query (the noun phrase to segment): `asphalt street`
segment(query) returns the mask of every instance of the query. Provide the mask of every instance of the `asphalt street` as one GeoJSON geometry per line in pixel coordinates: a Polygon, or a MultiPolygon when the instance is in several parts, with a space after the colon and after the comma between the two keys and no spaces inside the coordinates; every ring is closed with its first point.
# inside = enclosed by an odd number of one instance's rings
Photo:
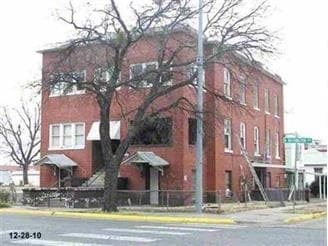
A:
{"type": "Polygon", "coordinates": [[[150,223],[138,222],[123,222],[104,220],[70,218],[50,217],[23,215],[10,215],[0,215],[0,245],[30,245],[61,246],[122,245],[189,245],[272,245],[276,246],[281,245],[292,245],[323,246],[327,245],[326,234],[326,219],[319,219],[292,225],[283,225],[267,226],[252,224],[220,225],[203,225],[150,223]],[[25,239],[15,238],[23,235],[25,239]],[[26,239],[27,235],[31,238],[26,239]]]}

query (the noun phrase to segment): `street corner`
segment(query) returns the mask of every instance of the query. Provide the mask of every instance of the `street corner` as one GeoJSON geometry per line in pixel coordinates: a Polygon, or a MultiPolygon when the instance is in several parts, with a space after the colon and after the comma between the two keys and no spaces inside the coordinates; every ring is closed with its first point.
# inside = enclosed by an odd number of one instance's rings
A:
{"type": "Polygon", "coordinates": [[[323,212],[314,213],[308,214],[301,214],[297,216],[294,216],[290,218],[284,220],[284,224],[290,224],[299,223],[301,222],[310,220],[320,218],[327,216],[327,212],[325,211],[323,212]]]}

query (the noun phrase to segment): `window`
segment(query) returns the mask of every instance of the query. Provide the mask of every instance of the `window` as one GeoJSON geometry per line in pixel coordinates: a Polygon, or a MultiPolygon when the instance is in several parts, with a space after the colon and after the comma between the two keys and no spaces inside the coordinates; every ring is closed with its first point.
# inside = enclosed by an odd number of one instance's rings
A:
{"type": "Polygon", "coordinates": [[[230,189],[231,191],[232,187],[232,171],[225,171],[225,180],[224,178],[225,182],[225,189],[230,189]]]}
{"type": "Polygon", "coordinates": [[[240,142],[243,149],[246,149],[246,128],[245,123],[241,122],[240,125],[240,142]]]}
{"type": "Polygon", "coordinates": [[[231,76],[230,71],[226,68],[224,68],[224,95],[229,98],[231,98],[231,76]]]}
{"type": "Polygon", "coordinates": [[[63,125],[63,146],[66,148],[68,148],[72,146],[72,125],[70,124],[67,124],[63,125]]]}
{"type": "Polygon", "coordinates": [[[231,152],[232,150],[232,138],[231,123],[231,119],[225,119],[224,122],[224,150],[227,152],[231,152]]]}
{"type": "Polygon", "coordinates": [[[265,103],[264,101],[265,105],[264,104],[265,108],[265,113],[268,113],[269,115],[270,111],[269,96],[269,90],[267,89],[265,89],[264,97],[265,103]]]}
{"type": "Polygon", "coordinates": [[[259,109],[259,86],[257,82],[255,82],[253,86],[253,106],[255,109],[259,109]]]}
{"type": "Polygon", "coordinates": [[[55,147],[59,147],[60,145],[60,125],[51,125],[50,130],[50,140],[51,138],[50,146],[55,147]]]}
{"type": "Polygon", "coordinates": [[[198,70],[198,69],[196,65],[194,64],[190,64],[187,68],[187,73],[188,79],[192,79],[191,84],[195,86],[197,86],[198,82],[198,76],[197,78],[198,70]]]}
{"type": "Polygon", "coordinates": [[[280,159],[280,152],[279,147],[280,149],[279,140],[279,134],[280,133],[276,132],[275,137],[275,155],[276,159],[280,159]]]}
{"type": "Polygon", "coordinates": [[[75,125],[75,132],[74,141],[75,139],[74,145],[77,146],[84,146],[84,124],[80,123],[76,124],[75,125]]]}
{"type": "Polygon", "coordinates": [[[131,82],[137,87],[142,87],[140,88],[147,87],[152,87],[155,82],[157,74],[157,70],[158,66],[157,62],[151,62],[147,63],[133,64],[130,67],[130,79],[135,80],[131,82]]]}
{"type": "Polygon", "coordinates": [[[279,116],[279,105],[278,96],[274,96],[274,114],[275,116],[279,116]]]}
{"type": "MultiPolygon", "coordinates": [[[[106,89],[107,84],[110,80],[112,75],[113,75],[113,70],[110,66],[109,68],[98,68],[95,70],[94,77],[94,83],[98,84],[99,88],[101,91],[105,91],[106,89]]],[[[119,74],[119,78],[117,82],[119,82],[121,74],[119,74]]],[[[116,89],[118,90],[122,87],[118,87],[116,89]]]]}
{"type": "Polygon", "coordinates": [[[244,104],[245,106],[246,102],[246,82],[245,78],[241,78],[240,81],[240,104],[244,104]]]}
{"type": "Polygon", "coordinates": [[[49,149],[79,149],[84,148],[84,136],[85,134],[84,123],[66,123],[64,124],[56,124],[50,125],[50,131],[49,138],[50,136],[49,145],[49,149]]]}
{"type": "Polygon", "coordinates": [[[196,141],[197,129],[197,120],[194,118],[189,118],[188,121],[188,129],[189,133],[188,138],[189,145],[195,145],[196,141]]]}
{"type": "Polygon", "coordinates": [[[85,82],[86,76],[86,72],[84,71],[80,71],[78,72],[74,72],[60,73],[53,75],[51,79],[53,84],[50,88],[50,96],[56,96],[69,95],[82,94],[86,91],[85,90],[81,88],[81,84],[79,83],[85,82]]]}
{"type": "Polygon", "coordinates": [[[272,184],[271,177],[271,172],[267,172],[267,184],[266,188],[271,188],[272,184]]]}
{"type": "Polygon", "coordinates": [[[271,134],[269,129],[266,130],[265,139],[265,151],[266,157],[270,158],[271,156],[271,145],[270,134],[271,134]]]}
{"type": "Polygon", "coordinates": [[[145,120],[142,127],[140,129],[133,140],[132,144],[137,145],[167,145],[171,144],[172,132],[172,119],[170,118],[151,118],[145,120]]]}
{"type": "Polygon", "coordinates": [[[258,127],[254,127],[254,155],[258,155],[256,156],[260,155],[260,151],[259,138],[259,129],[258,127]]]}

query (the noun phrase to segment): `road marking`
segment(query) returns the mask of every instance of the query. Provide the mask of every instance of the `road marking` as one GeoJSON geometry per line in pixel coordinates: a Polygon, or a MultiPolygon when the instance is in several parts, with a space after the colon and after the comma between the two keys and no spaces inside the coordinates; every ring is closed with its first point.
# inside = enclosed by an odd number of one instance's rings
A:
{"type": "Polygon", "coordinates": [[[103,230],[115,232],[121,232],[138,233],[145,233],[154,234],[171,235],[186,235],[191,233],[182,232],[178,232],[164,231],[154,231],[150,230],[132,229],[125,229],[109,228],[105,228],[107,229],[103,229],[103,230]]]}
{"type": "Polygon", "coordinates": [[[159,239],[151,238],[140,237],[126,236],[120,236],[110,235],[100,234],[82,233],[68,233],[66,234],[61,234],[60,236],[70,237],[87,238],[97,239],[101,239],[121,241],[143,242],[153,242],[158,240],[159,239]]]}
{"type": "Polygon", "coordinates": [[[137,228],[154,229],[159,229],[174,230],[191,231],[199,231],[208,232],[212,232],[219,231],[216,229],[208,229],[204,228],[190,227],[178,227],[162,226],[136,226],[137,228]]]}
{"type": "Polygon", "coordinates": [[[108,244],[104,244],[86,243],[73,242],[61,241],[44,240],[36,239],[26,239],[24,240],[10,241],[10,243],[20,244],[27,245],[32,245],[51,246],[57,246],[61,245],[66,246],[106,246],[104,245],[108,246],[108,244]]]}
{"type": "MultiPolygon", "coordinates": [[[[246,228],[249,226],[241,225],[214,225],[216,226],[212,225],[197,224],[191,225],[181,224],[182,225],[187,228],[195,228],[212,229],[237,229],[246,228]]],[[[177,226],[177,224],[166,224],[169,226],[177,226]]]]}

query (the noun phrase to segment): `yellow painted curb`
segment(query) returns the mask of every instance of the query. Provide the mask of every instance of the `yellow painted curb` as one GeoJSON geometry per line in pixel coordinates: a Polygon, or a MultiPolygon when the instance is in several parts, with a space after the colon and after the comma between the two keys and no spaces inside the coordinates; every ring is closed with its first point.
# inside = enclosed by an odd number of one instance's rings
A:
{"type": "Polygon", "coordinates": [[[322,212],[318,213],[306,214],[299,215],[301,216],[297,216],[284,220],[285,225],[286,224],[296,223],[300,222],[314,219],[322,217],[327,215],[327,212],[322,212]]]}
{"type": "Polygon", "coordinates": [[[0,214],[7,214],[5,213],[28,215],[50,216],[75,218],[96,219],[110,220],[121,221],[131,221],[148,222],[171,223],[191,223],[214,224],[235,224],[234,220],[227,218],[216,218],[194,217],[182,217],[158,216],[142,214],[138,215],[120,214],[93,213],[64,212],[58,211],[42,211],[38,210],[18,209],[1,209],[0,214]]]}

